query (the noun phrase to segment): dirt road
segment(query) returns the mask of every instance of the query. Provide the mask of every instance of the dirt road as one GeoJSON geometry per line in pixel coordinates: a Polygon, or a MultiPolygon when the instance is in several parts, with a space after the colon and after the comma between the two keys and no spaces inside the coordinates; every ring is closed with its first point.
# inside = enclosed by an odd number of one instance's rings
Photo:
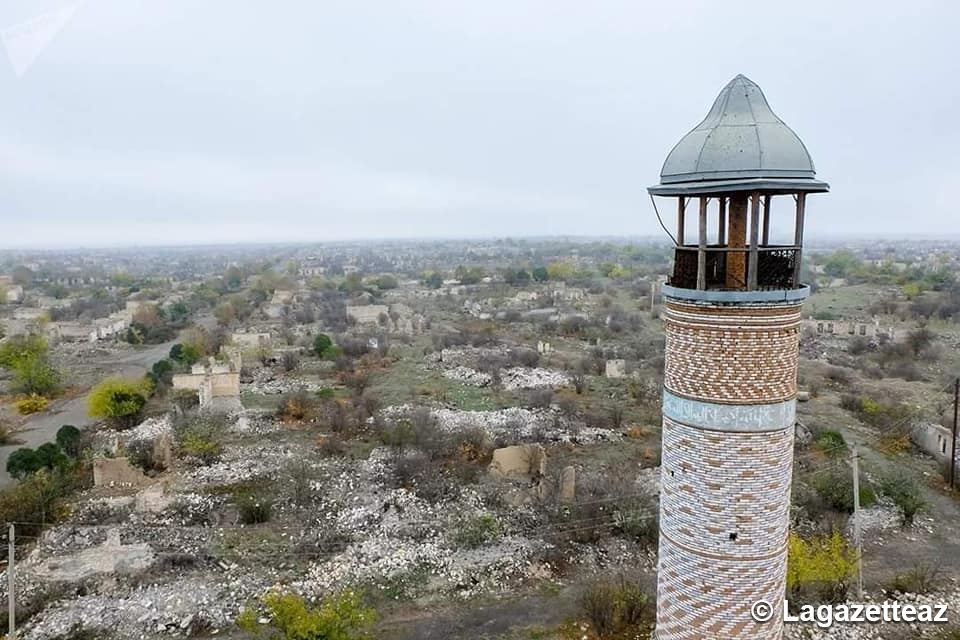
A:
{"type": "MultiPolygon", "coordinates": [[[[74,399],[54,402],[49,410],[28,419],[18,437],[19,443],[0,447],[0,490],[13,482],[6,470],[7,459],[12,452],[21,447],[35,447],[53,440],[57,431],[62,425],[69,424],[79,427],[88,426],[92,420],[87,416],[86,405],[87,399],[85,395],[74,399]]],[[[103,377],[119,376],[124,377],[142,376],[155,362],[167,356],[174,341],[162,344],[150,346],[131,354],[97,363],[104,371],[103,377]]]]}

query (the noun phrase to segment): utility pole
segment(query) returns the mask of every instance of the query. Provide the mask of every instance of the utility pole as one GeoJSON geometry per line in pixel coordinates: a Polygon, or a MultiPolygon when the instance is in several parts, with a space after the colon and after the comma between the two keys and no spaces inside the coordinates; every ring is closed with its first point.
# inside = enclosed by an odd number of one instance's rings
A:
{"type": "Polygon", "coordinates": [[[859,456],[857,447],[855,445],[852,450],[853,488],[854,510],[854,531],[855,543],[857,551],[857,591],[859,599],[863,599],[862,551],[861,524],[859,485],[859,456]]]}
{"type": "Polygon", "coordinates": [[[15,605],[15,524],[9,523],[9,535],[8,564],[7,568],[8,580],[8,621],[9,625],[8,640],[16,640],[15,605]]]}
{"type": "Polygon", "coordinates": [[[955,380],[954,407],[951,454],[950,469],[950,485],[951,489],[955,489],[956,454],[956,450],[958,431],[958,413],[960,413],[960,376],[955,380]]]}

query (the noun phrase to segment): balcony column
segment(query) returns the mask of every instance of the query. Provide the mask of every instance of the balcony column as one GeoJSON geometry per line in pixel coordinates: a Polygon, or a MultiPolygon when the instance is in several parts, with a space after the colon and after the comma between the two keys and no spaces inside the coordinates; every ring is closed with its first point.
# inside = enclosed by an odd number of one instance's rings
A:
{"type": "Polygon", "coordinates": [[[727,198],[722,196],[718,198],[718,244],[722,246],[726,244],[726,227],[727,217],[726,212],[727,198]]]}
{"type": "Polygon", "coordinates": [[[795,262],[794,267],[793,281],[792,286],[797,287],[800,283],[804,222],[805,210],[805,199],[806,193],[798,193],[796,200],[796,214],[794,243],[795,251],[794,258],[795,262]]]}
{"type": "Polygon", "coordinates": [[[701,196],[699,206],[698,258],[697,285],[697,290],[706,290],[706,257],[707,235],[707,212],[708,198],[701,196]]]}
{"type": "Polygon", "coordinates": [[[680,196],[678,200],[678,215],[677,237],[676,242],[681,248],[684,244],[685,215],[686,199],[684,196],[680,196]]]}
{"type": "Polygon", "coordinates": [[[767,194],[764,198],[763,219],[762,246],[769,246],[770,216],[771,218],[771,196],[767,194]]]}
{"type": "Polygon", "coordinates": [[[750,247],[749,252],[747,290],[752,291],[756,290],[758,285],[759,239],[760,193],[754,192],[751,197],[750,247]]]}
{"type": "Polygon", "coordinates": [[[730,197],[729,204],[729,221],[727,237],[727,246],[730,250],[726,256],[726,288],[742,290],[746,284],[746,254],[742,251],[736,250],[746,248],[747,202],[747,196],[743,194],[737,194],[730,197]]]}

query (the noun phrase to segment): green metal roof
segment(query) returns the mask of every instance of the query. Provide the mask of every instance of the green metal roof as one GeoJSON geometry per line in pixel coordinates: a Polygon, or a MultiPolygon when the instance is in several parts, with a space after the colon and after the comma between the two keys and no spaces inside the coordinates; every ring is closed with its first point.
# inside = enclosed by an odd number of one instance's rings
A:
{"type": "Polygon", "coordinates": [[[661,172],[661,184],[648,190],[655,195],[682,195],[686,193],[710,193],[756,189],[790,192],[805,191],[828,191],[827,183],[816,181],[813,161],[802,141],[771,109],[761,89],[744,75],[738,75],[720,92],[707,116],[700,124],[681,139],[668,155],[661,172]],[[709,188],[704,182],[713,182],[709,188]]]}

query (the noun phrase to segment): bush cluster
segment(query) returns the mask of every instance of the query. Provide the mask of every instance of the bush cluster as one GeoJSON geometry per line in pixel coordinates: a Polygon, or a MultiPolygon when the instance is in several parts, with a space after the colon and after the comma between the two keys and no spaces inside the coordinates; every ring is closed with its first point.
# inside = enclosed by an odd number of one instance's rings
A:
{"type": "Polygon", "coordinates": [[[625,637],[628,632],[640,630],[652,617],[653,609],[653,600],[646,592],[640,583],[621,575],[615,579],[601,579],[589,585],[580,596],[581,609],[599,638],[625,637]]]}

